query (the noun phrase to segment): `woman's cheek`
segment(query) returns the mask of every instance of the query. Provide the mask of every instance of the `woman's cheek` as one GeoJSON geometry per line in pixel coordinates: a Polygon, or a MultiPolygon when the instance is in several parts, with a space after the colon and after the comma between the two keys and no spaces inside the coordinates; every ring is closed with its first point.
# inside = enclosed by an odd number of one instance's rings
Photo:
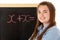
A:
{"type": "Polygon", "coordinates": [[[40,21],[40,15],[37,16],[39,21],[40,21]]]}

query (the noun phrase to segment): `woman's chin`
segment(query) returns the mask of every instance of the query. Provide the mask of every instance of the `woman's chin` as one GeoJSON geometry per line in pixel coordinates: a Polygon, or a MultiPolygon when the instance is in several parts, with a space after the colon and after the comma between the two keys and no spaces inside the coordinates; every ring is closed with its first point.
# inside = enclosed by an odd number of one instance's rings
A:
{"type": "Polygon", "coordinates": [[[43,23],[46,22],[44,21],[46,20],[43,20],[39,22],[43,23]]]}

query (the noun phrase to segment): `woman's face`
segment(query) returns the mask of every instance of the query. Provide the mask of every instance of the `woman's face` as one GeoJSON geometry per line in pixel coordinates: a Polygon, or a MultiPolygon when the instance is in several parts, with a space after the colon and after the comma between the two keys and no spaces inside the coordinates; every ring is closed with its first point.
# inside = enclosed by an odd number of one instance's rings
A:
{"type": "Polygon", "coordinates": [[[40,5],[37,10],[37,14],[38,20],[42,23],[48,23],[50,19],[50,15],[49,8],[45,5],[40,5]]]}

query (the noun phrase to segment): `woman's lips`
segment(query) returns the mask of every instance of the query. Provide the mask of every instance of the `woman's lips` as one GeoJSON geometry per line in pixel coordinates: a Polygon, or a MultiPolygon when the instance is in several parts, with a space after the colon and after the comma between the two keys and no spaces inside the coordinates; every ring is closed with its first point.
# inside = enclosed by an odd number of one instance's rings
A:
{"type": "Polygon", "coordinates": [[[45,18],[40,18],[42,20],[45,18]]]}
{"type": "Polygon", "coordinates": [[[41,20],[44,20],[46,18],[44,17],[40,17],[41,20]]]}

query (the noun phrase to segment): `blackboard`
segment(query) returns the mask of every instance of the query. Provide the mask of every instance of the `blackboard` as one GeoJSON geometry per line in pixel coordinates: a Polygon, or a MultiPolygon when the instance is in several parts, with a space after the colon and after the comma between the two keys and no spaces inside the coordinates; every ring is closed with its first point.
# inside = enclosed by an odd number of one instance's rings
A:
{"type": "Polygon", "coordinates": [[[37,19],[36,14],[36,7],[0,7],[0,37],[1,35],[0,39],[3,40],[28,40],[29,36],[30,37],[33,32],[34,28],[36,24],[36,17],[37,19]]]}

